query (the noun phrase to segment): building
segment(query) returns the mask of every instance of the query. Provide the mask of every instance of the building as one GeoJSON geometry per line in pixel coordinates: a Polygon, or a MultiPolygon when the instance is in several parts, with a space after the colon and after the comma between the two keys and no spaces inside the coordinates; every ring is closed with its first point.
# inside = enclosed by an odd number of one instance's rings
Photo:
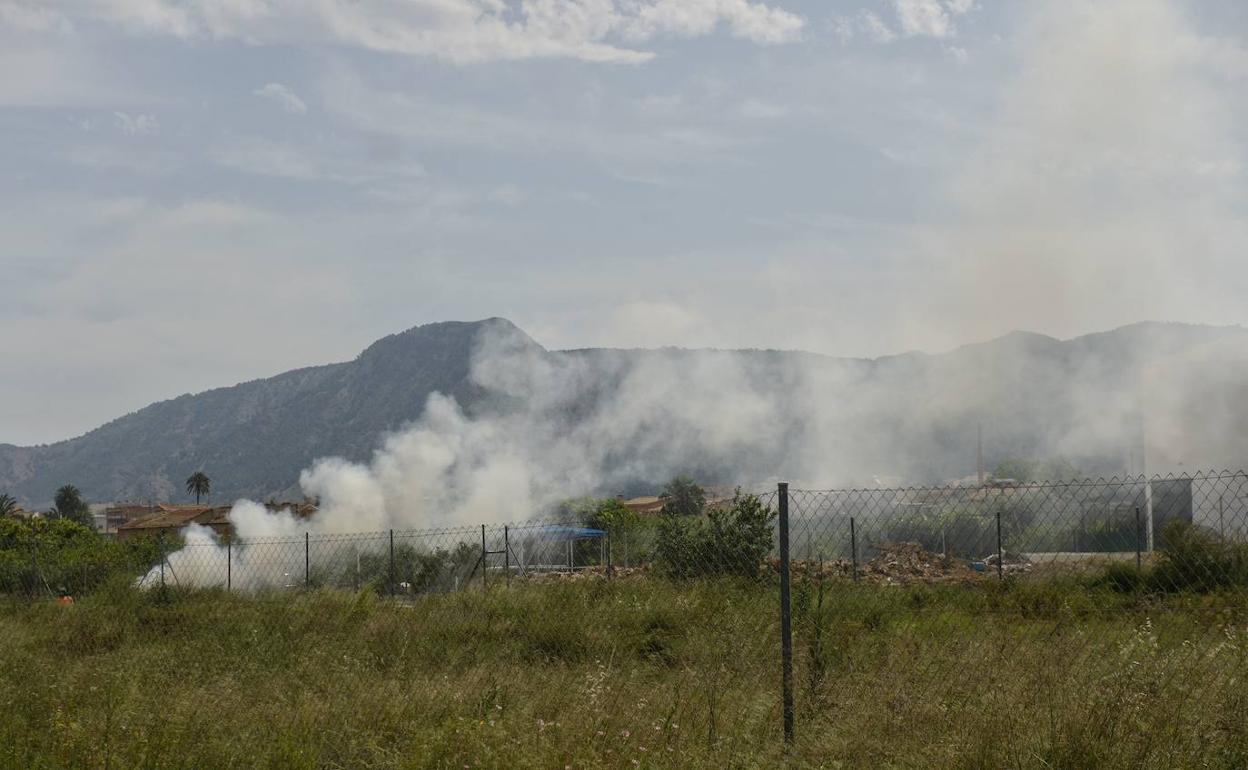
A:
{"type": "MultiPolygon", "coordinates": [[[[144,515],[129,520],[117,527],[116,536],[120,539],[142,536],[172,536],[193,523],[208,527],[219,536],[229,536],[234,532],[228,516],[233,506],[216,506],[163,504],[144,509],[144,515]]],[[[283,502],[269,501],[264,504],[267,509],[273,512],[288,510],[298,519],[307,519],[317,511],[317,507],[311,502],[283,502]]]]}
{"type": "MultiPolygon", "coordinates": [[[[619,501],[633,513],[644,516],[658,515],[662,513],[664,503],[661,497],[654,496],[640,496],[619,501]]],[[[706,489],[706,510],[728,508],[733,499],[735,488],[727,491],[723,488],[706,489]]]]}
{"type": "Polygon", "coordinates": [[[208,526],[219,534],[229,534],[229,523],[228,516],[231,506],[209,506],[157,504],[144,515],[129,520],[119,525],[115,531],[118,539],[128,539],[133,537],[171,535],[192,524],[208,526]]]}
{"type": "Polygon", "coordinates": [[[662,499],[656,496],[643,496],[622,500],[621,503],[633,513],[641,515],[656,515],[662,512],[663,504],[662,499]]]}

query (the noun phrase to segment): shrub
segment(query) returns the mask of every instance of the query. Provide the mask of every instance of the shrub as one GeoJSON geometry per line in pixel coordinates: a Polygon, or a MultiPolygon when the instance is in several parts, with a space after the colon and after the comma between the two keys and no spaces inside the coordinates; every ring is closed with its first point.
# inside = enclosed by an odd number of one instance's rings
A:
{"type": "Polygon", "coordinates": [[[1164,528],[1162,541],[1164,545],[1160,552],[1158,564],[1149,575],[1149,586],[1156,591],[1183,591],[1206,592],[1228,587],[1248,585],[1248,555],[1244,545],[1226,542],[1184,520],[1173,520],[1164,528]]]}
{"type": "Polygon", "coordinates": [[[728,507],[711,509],[704,519],[674,514],[665,514],[661,523],[656,555],[657,566],[668,576],[681,578],[712,575],[734,575],[756,579],[761,575],[764,560],[774,545],[773,522],[776,514],[764,505],[754,494],[742,494],[738,489],[728,507]]]}
{"type": "Polygon", "coordinates": [[[104,538],[89,528],[66,518],[49,519],[37,518],[23,520],[9,518],[0,520],[0,592],[31,594],[51,591],[78,594],[91,590],[118,574],[136,579],[159,561],[159,546],[150,539],[115,541],[104,538]]]}
{"type": "Polygon", "coordinates": [[[1107,565],[1102,573],[1093,581],[1093,585],[1102,585],[1120,593],[1133,593],[1145,585],[1144,574],[1133,564],[1116,562],[1107,565]]]}

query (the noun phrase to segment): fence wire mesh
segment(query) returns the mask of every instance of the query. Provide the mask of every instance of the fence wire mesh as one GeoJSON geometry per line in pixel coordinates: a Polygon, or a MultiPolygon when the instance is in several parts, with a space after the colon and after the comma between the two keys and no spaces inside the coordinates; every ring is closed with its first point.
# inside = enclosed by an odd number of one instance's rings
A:
{"type": "Polygon", "coordinates": [[[712,503],[699,515],[631,515],[427,530],[244,539],[196,528],[175,536],[113,541],[73,533],[56,522],[0,529],[0,589],[8,596],[0,632],[0,696],[16,717],[0,728],[0,752],[10,764],[90,766],[528,767],[750,767],[788,760],[798,766],[1243,767],[1248,759],[1248,623],[1248,473],[1224,471],[1162,478],[888,489],[771,491],[712,503]],[[783,744],[781,575],[789,573],[795,744],[783,744]],[[782,562],[778,515],[787,503],[789,562],[782,562]]]}

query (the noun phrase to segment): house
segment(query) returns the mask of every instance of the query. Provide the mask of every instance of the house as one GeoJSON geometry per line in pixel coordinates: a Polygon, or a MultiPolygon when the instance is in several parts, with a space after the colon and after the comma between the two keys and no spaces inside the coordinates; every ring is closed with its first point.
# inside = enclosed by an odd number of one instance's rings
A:
{"type": "MultiPolygon", "coordinates": [[[[234,506],[216,506],[163,504],[144,509],[148,512],[141,517],[130,520],[116,528],[116,535],[120,540],[138,536],[159,536],[163,534],[171,536],[193,523],[208,527],[219,536],[229,536],[234,531],[228,515],[234,506]]],[[[317,511],[316,505],[310,502],[285,502],[269,501],[264,504],[267,509],[273,512],[288,510],[298,519],[307,519],[317,511]]]]}
{"type": "Polygon", "coordinates": [[[662,499],[656,496],[643,496],[622,500],[621,503],[633,513],[641,515],[656,515],[662,512],[663,504],[662,499]]]}
{"type": "Polygon", "coordinates": [[[139,536],[149,536],[172,535],[191,524],[199,524],[210,527],[218,534],[229,534],[228,516],[231,506],[212,506],[157,504],[145,515],[127,521],[116,528],[117,539],[127,539],[139,536]]]}
{"type": "Polygon", "coordinates": [[[151,504],[130,502],[118,502],[105,504],[91,504],[89,508],[92,515],[92,526],[97,532],[107,535],[115,535],[119,527],[130,521],[150,515],[157,512],[157,508],[151,504]]]}
{"type": "MultiPolygon", "coordinates": [[[[635,514],[646,516],[662,514],[664,503],[662,498],[655,496],[643,496],[620,500],[622,504],[635,514]]],[[[724,489],[708,489],[705,501],[707,510],[727,508],[731,504],[735,490],[725,492],[724,489]]]]}

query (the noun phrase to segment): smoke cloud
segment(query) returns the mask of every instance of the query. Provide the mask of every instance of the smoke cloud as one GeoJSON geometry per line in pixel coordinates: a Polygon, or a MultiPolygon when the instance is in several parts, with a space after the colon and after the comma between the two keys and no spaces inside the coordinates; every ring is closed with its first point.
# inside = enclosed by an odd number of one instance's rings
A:
{"type": "Polygon", "coordinates": [[[1242,321],[1242,296],[1248,282],[1243,260],[1248,241],[1242,203],[1247,193],[1239,93],[1248,74],[1248,58],[1240,42],[1199,33],[1186,5],[1170,0],[1101,0],[1089,3],[1030,3],[1011,45],[1019,49],[1016,74],[1001,92],[994,119],[980,128],[981,140],[951,180],[940,224],[907,246],[928,261],[935,283],[917,299],[914,323],[932,326],[951,344],[983,336],[983,328],[1039,329],[1063,337],[1140,321],[1179,318],[1194,322],[1224,324],[1242,321]]]}
{"type": "MultiPolygon", "coordinates": [[[[942,481],[973,472],[975,429],[983,425],[990,457],[1065,454],[1090,473],[1136,473],[1247,465],[1248,333],[1146,325],[1111,339],[1093,336],[1065,346],[1039,335],[1018,335],[944,356],[904,355],[870,362],[761,351],[547,351],[510,326],[493,325],[479,338],[471,376],[490,398],[469,408],[442,394],[431,395],[421,420],[388,437],[367,465],[330,457],[317,462],[299,478],[303,493],[320,501],[320,511],[307,522],[242,501],[230,513],[238,537],[246,539],[512,521],[538,516],[570,496],[637,491],[682,471],[713,483],[767,484],[779,477],[808,486],[942,481]]],[[[1248,245],[1242,153],[1225,87],[1248,72],[1221,42],[1200,36],[1175,4],[1166,0],[1106,0],[1088,5],[1036,3],[1022,28],[1019,70],[978,148],[949,190],[945,225],[925,231],[909,244],[934,280],[897,309],[949,339],[975,339],[986,321],[1065,334],[1182,313],[1209,322],[1226,322],[1248,286],[1241,262],[1248,245]]],[[[187,545],[211,547],[212,535],[192,528],[187,545]]],[[[218,552],[203,579],[217,578],[218,552]]]]}

